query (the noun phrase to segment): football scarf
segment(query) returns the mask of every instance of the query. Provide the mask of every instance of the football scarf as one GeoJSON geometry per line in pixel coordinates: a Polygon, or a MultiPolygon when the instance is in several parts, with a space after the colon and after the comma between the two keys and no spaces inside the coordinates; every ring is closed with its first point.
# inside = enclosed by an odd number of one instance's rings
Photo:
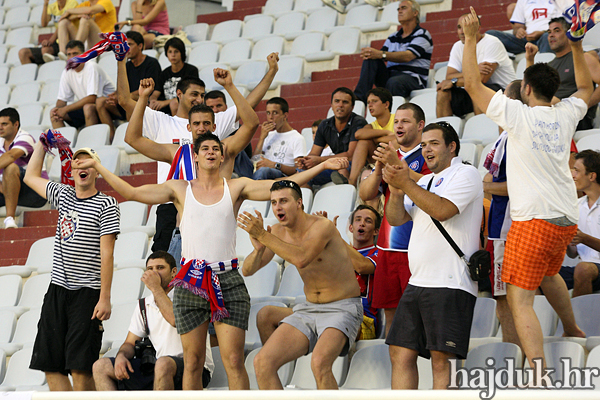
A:
{"type": "Polygon", "coordinates": [[[61,183],[74,186],[74,182],[71,171],[71,161],[73,157],[73,152],[70,147],[70,141],[62,136],[62,135],[59,131],[48,129],[47,131],[42,133],[39,139],[46,153],[54,155],[51,149],[57,148],[61,161],[61,183]]]}
{"type": "Polygon", "coordinates": [[[127,37],[121,32],[110,32],[108,33],[100,33],[99,36],[103,39],[92,47],[87,51],[78,56],[73,57],[68,60],[66,68],[68,70],[76,68],[79,64],[84,63],[93,59],[104,53],[104,52],[112,50],[115,54],[116,61],[122,61],[130,48],[127,42],[127,37]]]}

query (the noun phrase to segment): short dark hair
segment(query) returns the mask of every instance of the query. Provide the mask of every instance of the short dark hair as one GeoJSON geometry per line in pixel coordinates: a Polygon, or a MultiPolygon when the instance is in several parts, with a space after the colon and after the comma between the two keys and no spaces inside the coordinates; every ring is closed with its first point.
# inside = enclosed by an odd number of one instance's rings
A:
{"type": "Polygon", "coordinates": [[[321,119],[317,119],[319,120],[314,121],[312,125],[310,126],[313,127],[318,127],[323,120],[321,119]]]}
{"type": "Polygon", "coordinates": [[[455,156],[458,156],[460,149],[460,140],[458,135],[454,128],[448,123],[444,121],[440,121],[436,123],[430,123],[424,128],[423,133],[432,130],[441,130],[443,134],[443,138],[447,148],[451,142],[456,142],[455,156]]]}
{"type": "Polygon", "coordinates": [[[181,89],[182,93],[186,93],[186,92],[191,85],[197,85],[203,88],[205,88],[205,84],[201,79],[197,78],[189,77],[191,78],[184,78],[177,84],[176,91],[181,89]]]}
{"type": "Polygon", "coordinates": [[[392,111],[392,107],[393,99],[392,94],[388,90],[384,88],[377,87],[368,91],[367,95],[367,99],[371,94],[379,98],[382,102],[383,103],[387,102],[389,103],[388,108],[390,112],[392,111]]]}
{"type": "Polygon", "coordinates": [[[85,50],[85,48],[84,43],[78,40],[70,40],[66,45],[66,49],[79,48],[83,53],[85,50]]]}
{"type": "Polygon", "coordinates": [[[333,97],[336,93],[341,92],[342,92],[351,96],[351,102],[353,107],[354,107],[356,99],[356,96],[352,90],[346,87],[337,87],[332,93],[331,97],[331,101],[333,101],[333,97]]]}
{"type": "Polygon", "coordinates": [[[273,97],[266,102],[266,105],[272,104],[279,105],[283,113],[288,113],[289,111],[289,107],[288,103],[284,98],[280,97],[273,97]]]}
{"type": "Polygon", "coordinates": [[[18,122],[20,127],[20,117],[18,112],[15,108],[9,107],[5,108],[0,111],[0,117],[8,117],[10,122],[14,125],[17,121],[18,122]]]}
{"type": "Polygon", "coordinates": [[[401,110],[410,110],[413,112],[413,116],[417,122],[425,121],[425,115],[423,110],[419,105],[412,103],[403,103],[398,107],[396,111],[401,110]]]}
{"type": "Polygon", "coordinates": [[[145,43],[142,34],[136,31],[131,30],[131,31],[126,32],[126,37],[129,39],[133,40],[137,45],[142,45],[144,48],[145,43]]]}
{"type": "Polygon", "coordinates": [[[172,255],[166,251],[162,250],[158,250],[153,252],[153,253],[149,255],[146,261],[146,265],[147,265],[149,260],[156,259],[164,259],[167,263],[169,266],[171,270],[175,268],[176,270],[177,266],[176,261],[172,255]]]}
{"type": "Polygon", "coordinates": [[[549,21],[549,25],[553,23],[557,23],[561,24],[564,30],[566,31],[570,29],[571,25],[564,17],[554,17],[549,21]]]}
{"type": "Polygon", "coordinates": [[[227,103],[225,95],[222,91],[218,90],[212,90],[205,94],[204,98],[204,102],[205,101],[209,99],[222,99],[226,106],[227,103]]]}
{"type": "Polygon", "coordinates": [[[597,151],[591,150],[587,149],[589,150],[584,150],[576,154],[575,157],[576,161],[581,159],[586,170],[586,173],[592,173],[590,172],[596,173],[596,178],[595,182],[600,183],[598,180],[600,176],[600,153],[597,151]]]}
{"type": "Polygon", "coordinates": [[[285,189],[292,189],[292,194],[295,200],[302,199],[302,192],[300,186],[296,183],[292,181],[288,180],[278,180],[273,183],[270,189],[270,193],[271,192],[277,191],[285,189]]]}
{"type": "Polygon", "coordinates": [[[223,145],[219,138],[215,135],[212,133],[208,132],[198,136],[195,140],[193,146],[195,155],[199,153],[198,152],[203,142],[208,141],[214,141],[219,144],[220,152],[223,153],[223,145]]]}
{"type": "Polygon", "coordinates": [[[182,62],[186,62],[186,50],[184,42],[180,39],[176,37],[172,37],[171,39],[167,40],[167,41],[164,46],[164,50],[165,56],[168,51],[169,47],[172,47],[176,49],[180,52],[182,62]]]}
{"type": "Polygon", "coordinates": [[[354,221],[354,218],[357,211],[365,209],[370,211],[374,213],[375,217],[375,228],[378,229],[380,228],[382,220],[381,214],[371,206],[365,204],[361,204],[356,207],[356,208],[352,213],[350,217],[350,221],[351,225],[354,221]]]}
{"type": "Polygon", "coordinates": [[[213,124],[215,120],[215,118],[214,111],[209,107],[204,104],[195,104],[190,110],[188,115],[188,119],[191,119],[191,116],[196,113],[203,113],[210,114],[212,119],[213,124]]]}
{"type": "Polygon", "coordinates": [[[558,89],[560,82],[560,78],[557,71],[546,63],[537,63],[527,68],[524,72],[523,80],[526,86],[528,85],[532,88],[532,92],[538,97],[547,102],[550,102],[558,89]]]}
{"type": "Polygon", "coordinates": [[[504,94],[509,98],[517,100],[522,101],[521,94],[521,85],[522,81],[520,78],[509,83],[506,88],[504,94]]]}

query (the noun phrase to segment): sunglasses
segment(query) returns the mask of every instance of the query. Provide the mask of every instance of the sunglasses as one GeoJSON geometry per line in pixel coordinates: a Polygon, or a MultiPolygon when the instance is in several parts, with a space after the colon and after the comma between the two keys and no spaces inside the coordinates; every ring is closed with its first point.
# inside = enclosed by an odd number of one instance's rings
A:
{"type": "Polygon", "coordinates": [[[289,188],[297,192],[301,199],[302,197],[302,193],[300,188],[298,184],[292,181],[288,180],[278,180],[280,181],[275,181],[272,185],[270,190],[272,191],[279,190],[285,188],[289,188]]]}

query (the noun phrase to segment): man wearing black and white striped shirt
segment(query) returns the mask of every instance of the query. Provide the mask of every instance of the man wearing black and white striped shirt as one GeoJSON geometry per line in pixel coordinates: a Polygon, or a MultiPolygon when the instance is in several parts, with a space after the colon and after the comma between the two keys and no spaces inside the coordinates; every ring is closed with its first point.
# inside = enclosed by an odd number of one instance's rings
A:
{"type": "Polygon", "coordinates": [[[363,60],[360,77],[355,90],[355,96],[366,104],[369,90],[375,87],[385,87],[395,96],[409,97],[411,91],[426,88],[433,47],[432,37],[429,32],[419,25],[420,15],[420,4],[415,0],[401,0],[398,4],[398,21],[401,26],[399,30],[388,37],[381,50],[370,47],[361,48],[361,56],[363,60]]]}
{"type": "Polygon", "coordinates": [[[119,229],[120,214],[117,202],[114,198],[101,193],[95,187],[98,174],[93,168],[77,169],[77,161],[87,159],[101,161],[94,150],[86,148],[76,151],[73,157],[72,171],[75,187],[49,181],[40,176],[45,152],[38,141],[26,172],[25,182],[42,197],[46,198],[58,210],[59,215],[54,244],[53,264],[50,287],[44,298],[30,368],[44,371],[51,391],[77,390],[94,390],[92,366],[99,356],[103,330],[102,321],[108,319],[111,313],[110,294],[113,270],[113,249],[119,229]],[[73,385],[69,382],[68,373],[73,376],[73,385]]]}

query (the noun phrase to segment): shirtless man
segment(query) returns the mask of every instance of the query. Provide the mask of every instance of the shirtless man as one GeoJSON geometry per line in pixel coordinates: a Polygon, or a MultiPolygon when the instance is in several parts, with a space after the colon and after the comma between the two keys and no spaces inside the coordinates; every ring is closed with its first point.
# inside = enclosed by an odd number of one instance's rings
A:
{"type": "MultiPolygon", "coordinates": [[[[169,180],[163,183],[133,187],[93,160],[75,161],[74,168],[95,168],[113,188],[128,200],[134,200],[149,204],[160,204],[172,201],[182,218],[180,229],[182,237],[182,260],[185,264],[176,278],[179,285],[175,289],[173,302],[176,325],[182,341],[184,356],[183,390],[202,389],[202,374],[206,349],[206,337],[209,320],[213,320],[230,389],[249,389],[249,381],[244,365],[244,345],[250,307],[250,300],[242,278],[238,272],[235,251],[235,217],[244,199],[267,200],[272,181],[255,181],[245,178],[230,180],[221,176],[220,167],[224,160],[223,146],[217,136],[206,132],[194,141],[194,161],[197,166],[197,177],[189,182],[185,180],[169,180]],[[220,284],[217,288],[201,286],[201,282],[211,282],[211,263],[228,265],[222,269],[217,266],[220,284]],[[206,273],[208,280],[193,279],[206,273]]],[[[340,169],[348,166],[347,159],[330,159],[315,168],[295,175],[290,179],[302,184],[327,169],[340,169]]]]}
{"type": "Polygon", "coordinates": [[[274,182],[271,188],[271,201],[272,209],[279,222],[271,228],[264,229],[262,217],[258,211],[255,217],[246,211],[238,216],[238,225],[249,233],[255,250],[244,260],[244,275],[251,275],[269,262],[276,253],[287,262],[296,266],[304,283],[304,290],[307,301],[294,307],[294,314],[285,318],[253,360],[258,383],[260,389],[283,389],[277,373],[278,369],[288,362],[313,351],[311,365],[318,389],[337,389],[338,385],[332,372],[332,365],[339,355],[347,353],[350,344],[355,340],[363,318],[363,310],[359,287],[352,265],[356,262],[364,262],[365,258],[347,244],[341,237],[334,224],[325,218],[304,213],[300,187],[294,182],[283,180],[274,182]]]}

